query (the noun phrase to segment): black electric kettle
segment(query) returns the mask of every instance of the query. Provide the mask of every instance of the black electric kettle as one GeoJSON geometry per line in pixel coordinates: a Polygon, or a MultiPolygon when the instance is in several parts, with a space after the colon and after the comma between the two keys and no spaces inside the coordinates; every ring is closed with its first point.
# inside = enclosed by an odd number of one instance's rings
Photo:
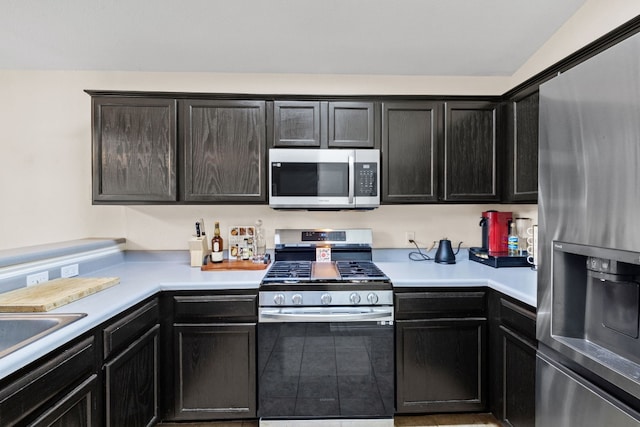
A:
{"type": "Polygon", "coordinates": [[[452,248],[451,241],[446,238],[439,241],[438,248],[434,260],[436,263],[447,264],[455,264],[456,262],[455,256],[459,252],[462,242],[459,243],[456,252],[454,253],[452,248]]]}

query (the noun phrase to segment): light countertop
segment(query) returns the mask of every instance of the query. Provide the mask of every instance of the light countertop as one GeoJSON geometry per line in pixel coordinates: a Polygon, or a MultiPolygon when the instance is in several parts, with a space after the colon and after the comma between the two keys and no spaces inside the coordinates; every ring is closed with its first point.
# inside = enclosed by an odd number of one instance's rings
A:
{"type": "MultiPolygon", "coordinates": [[[[88,313],[85,317],[0,359],[0,379],[5,377],[67,342],[94,328],[148,297],[162,291],[257,289],[266,270],[236,271],[203,271],[189,266],[189,255],[187,251],[167,252],[126,252],[122,261],[82,274],[87,277],[119,277],[121,283],[56,309],[51,313],[88,313]]],[[[408,251],[391,249],[374,251],[374,262],[392,281],[394,287],[462,287],[487,286],[534,307],[536,306],[536,272],[526,267],[497,269],[468,260],[466,251],[457,256],[457,263],[453,265],[442,265],[427,261],[409,261],[408,251]]]]}

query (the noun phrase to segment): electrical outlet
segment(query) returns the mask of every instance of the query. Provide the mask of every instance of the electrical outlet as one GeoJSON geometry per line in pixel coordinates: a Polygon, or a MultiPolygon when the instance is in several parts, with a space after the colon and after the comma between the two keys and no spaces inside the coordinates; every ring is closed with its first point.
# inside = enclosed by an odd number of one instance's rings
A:
{"type": "Polygon", "coordinates": [[[29,275],[27,275],[26,282],[27,286],[30,286],[45,282],[49,280],[49,275],[48,271],[44,271],[42,272],[36,273],[29,275]]]}
{"type": "Polygon", "coordinates": [[[406,238],[405,239],[407,244],[413,244],[412,240],[413,241],[415,241],[415,232],[411,231],[406,231],[405,234],[406,238]]]}
{"type": "Polygon", "coordinates": [[[65,266],[61,267],[60,272],[60,276],[63,278],[78,276],[79,272],[79,268],[78,264],[72,264],[65,266]]]}

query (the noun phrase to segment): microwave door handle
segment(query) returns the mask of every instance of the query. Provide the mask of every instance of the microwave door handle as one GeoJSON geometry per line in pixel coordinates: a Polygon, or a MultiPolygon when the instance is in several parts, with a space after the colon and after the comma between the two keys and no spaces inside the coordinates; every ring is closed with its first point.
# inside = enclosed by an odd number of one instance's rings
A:
{"type": "Polygon", "coordinates": [[[348,155],[348,161],[348,202],[350,205],[354,203],[355,185],[355,158],[353,153],[348,155]]]}

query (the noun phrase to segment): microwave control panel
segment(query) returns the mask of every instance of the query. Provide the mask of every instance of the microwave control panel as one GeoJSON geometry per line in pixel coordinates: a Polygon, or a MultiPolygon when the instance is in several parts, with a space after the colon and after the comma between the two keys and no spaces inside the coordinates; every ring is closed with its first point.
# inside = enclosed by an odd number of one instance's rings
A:
{"type": "Polygon", "coordinates": [[[377,196],[378,185],[377,184],[377,163],[355,163],[355,196],[377,196]]]}

